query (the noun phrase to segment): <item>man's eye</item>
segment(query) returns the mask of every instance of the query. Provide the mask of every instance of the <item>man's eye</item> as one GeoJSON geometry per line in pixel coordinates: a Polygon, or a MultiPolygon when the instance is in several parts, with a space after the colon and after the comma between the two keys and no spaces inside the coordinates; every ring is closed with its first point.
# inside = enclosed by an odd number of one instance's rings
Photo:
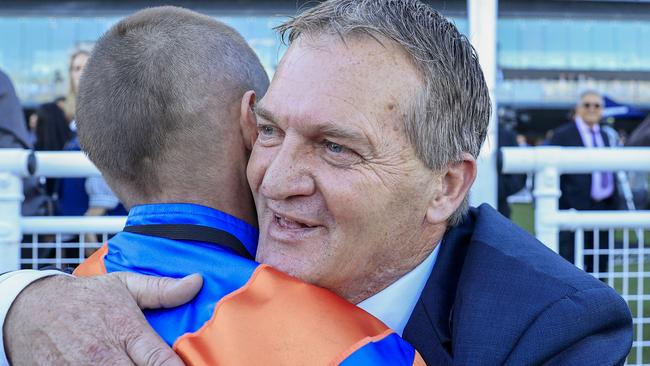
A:
{"type": "Polygon", "coordinates": [[[258,127],[259,133],[265,136],[272,136],[276,131],[275,127],[267,125],[263,125],[258,127]]]}
{"type": "Polygon", "coordinates": [[[326,147],[330,152],[335,153],[340,153],[344,152],[345,148],[342,146],[338,144],[331,142],[326,142],[326,147]]]}
{"type": "Polygon", "coordinates": [[[324,141],[323,146],[326,152],[324,156],[327,161],[336,166],[345,167],[353,165],[357,163],[361,162],[362,159],[360,155],[353,150],[347,147],[334,142],[328,141],[324,141]]]}

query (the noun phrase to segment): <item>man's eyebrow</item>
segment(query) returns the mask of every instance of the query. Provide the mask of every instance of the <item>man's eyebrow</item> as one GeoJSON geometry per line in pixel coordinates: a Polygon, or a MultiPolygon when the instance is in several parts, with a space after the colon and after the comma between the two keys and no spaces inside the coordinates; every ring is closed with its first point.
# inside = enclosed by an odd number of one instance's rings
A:
{"type": "Polygon", "coordinates": [[[266,109],[262,106],[258,104],[257,106],[256,104],[253,110],[256,115],[270,122],[277,123],[278,119],[272,112],[266,109]]]}
{"type": "Polygon", "coordinates": [[[319,132],[319,134],[336,138],[338,138],[369,144],[370,142],[366,135],[359,131],[342,127],[336,124],[331,122],[326,121],[324,122],[317,123],[314,129],[319,132]]]}
{"type": "MultiPolygon", "coordinates": [[[[371,141],[363,132],[343,127],[338,124],[331,121],[319,121],[309,128],[313,134],[316,135],[346,140],[350,142],[367,146],[374,151],[374,147],[371,141]]],[[[255,106],[254,111],[256,115],[269,122],[276,124],[280,121],[279,117],[269,110],[258,104],[255,106]]]]}

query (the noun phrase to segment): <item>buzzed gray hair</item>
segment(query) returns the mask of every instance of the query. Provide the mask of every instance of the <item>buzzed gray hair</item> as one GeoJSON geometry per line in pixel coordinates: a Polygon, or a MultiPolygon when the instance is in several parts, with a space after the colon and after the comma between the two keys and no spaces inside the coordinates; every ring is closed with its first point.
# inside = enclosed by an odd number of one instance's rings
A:
{"type": "MultiPolygon", "coordinates": [[[[449,165],[461,162],[463,153],[469,153],[476,158],[486,137],[491,111],[489,92],[475,51],[467,38],[449,21],[429,6],[417,0],[328,0],[291,19],[276,28],[285,40],[291,43],[301,35],[337,34],[342,37],[359,34],[366,34],[374,38],[378,35],[397,43],[407,51],[417,69],[422,74],[424,87],[410,103],[410,113],[404,122],[406,133],[418,156],[430,169],[440,170],[449,165]]],[[[459,223],[468,208],[468,197],[465,197],[460,207],[448,220],[450,226],[459,223]]]]}
{"type": "Polygon", "coordinates": [[[82,75],[77,105],[77,120],[79,140],[84,150],[110,183],[115,181],[117,186],[125,186],[142,197],[151,197],[161,192],[160,181],[163,168],[179,174],[200,163],[200,157],[187,156],[199,149],[215,149],[228,137],[227,130],[235,127],[227,124],[233,120],[229,115],[231,107],[239,104],[246,90],[254,90],[260,98],[268,88],[268,77],[258,58],[242,36],[230,27],[210,17],[185,9],[167,6],[146,9],[124,18],[105,33],[98,41],[82,75]]]}

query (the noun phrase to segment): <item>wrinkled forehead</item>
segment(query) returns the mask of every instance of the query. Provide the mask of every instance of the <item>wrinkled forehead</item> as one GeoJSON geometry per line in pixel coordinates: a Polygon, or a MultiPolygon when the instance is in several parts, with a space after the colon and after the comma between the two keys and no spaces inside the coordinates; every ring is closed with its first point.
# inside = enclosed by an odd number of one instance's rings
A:
{"type": "Polygon", "coordinates": [[[281,114],[285,111],[312,113],[328,113],[340,116],[358,113],[367,115],[380,113],[385,109],[394,110],[407,106],[414,96],[423,86],[422,79],[402,48],[387,40],[381,42],[368,36],[348,38],[330,35],[301,36],[292,43],[282,60],[271,83],[269,90],[262,101],[266,108],[274,109],[275,113],[281,114]]]}

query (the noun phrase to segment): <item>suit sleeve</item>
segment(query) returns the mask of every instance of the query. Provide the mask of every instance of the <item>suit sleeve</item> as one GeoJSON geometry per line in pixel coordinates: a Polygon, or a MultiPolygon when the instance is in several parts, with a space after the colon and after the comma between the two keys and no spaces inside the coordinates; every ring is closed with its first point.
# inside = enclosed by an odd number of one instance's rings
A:
{"type": "Polygon", "coordinates": [[[64,275],[65,273],[55,270],[21,270],[17,271],[0,274],[0,366],[9,365],[5,352],[3,336],[4,332],[4,323],[11,306],[20,293],[28,286],[32,283],[42,278],[54,275],[64,275]]]}
{"type": "Polygon", "coordinates": [[[505,364],[585,365],[622,365],[631,349],[632,341],[632,319],[630,311],[624,300],[608,287],[604,287],[579,291],[563,298],[550,305],[534,320],[521,337],[505,364]]]}
{"type": "Polygon", "coordinates": [[[548,143],[549,145],[556,146],[563,146],[564,144],[562,140],[563,138],[561,131],[560,131],[557,129],[556,128],[553,132],[552,136],[548,143]]]}

